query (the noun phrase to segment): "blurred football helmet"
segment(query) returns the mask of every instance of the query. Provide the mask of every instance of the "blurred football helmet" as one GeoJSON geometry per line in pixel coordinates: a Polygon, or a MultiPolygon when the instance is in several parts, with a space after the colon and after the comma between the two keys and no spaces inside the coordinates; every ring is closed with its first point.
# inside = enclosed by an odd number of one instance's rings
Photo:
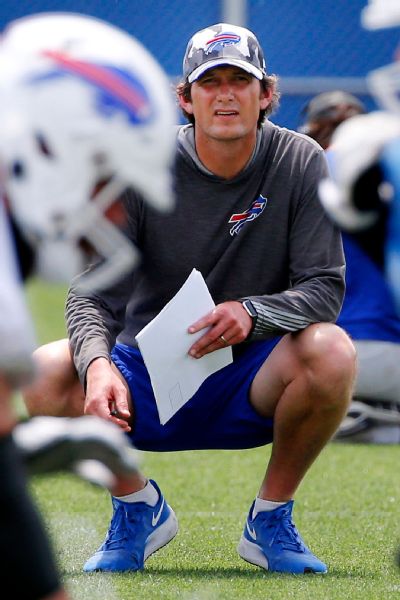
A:
{"type": "Polygon", "coordinates": [[[319,188],[319,193],[323,206],[335,222],[344,230],[353,231],[364,229],[372,225],[378,217],[381,204],[391,200],[391,191],[390,184],[386,181],[380,165],[380,156],[385,145],[400,137],[400,120],[397,116],[381,111],[376,111],[368,114],[355,116],[339,125],[333,135],[331,145],[326,154],[330,168],[330,177],[321,181],[319,188]]]}
{"type": "Polygon", "coordinates": [[[11,22],[5,30],[0,45],[0,156],[4,185],[15,219],[29,240],[37,246],[41,258],[47,261],[46,273],[67,280],[84,266],[78,244],[82,238],[104,259],[101,265],[81,279],[82,286],[92,289],[111,284],[125,274],[137,260],[138,253],[123,233],[103,215],[127,188],[132,188],[158,210],[170,209],[173,203],[170,168],[174,157],[176,113],[175,103],[167,77],[155,60],[142,45],[122,30],[89,16],[65,13],[36,14],[11,22]]]}

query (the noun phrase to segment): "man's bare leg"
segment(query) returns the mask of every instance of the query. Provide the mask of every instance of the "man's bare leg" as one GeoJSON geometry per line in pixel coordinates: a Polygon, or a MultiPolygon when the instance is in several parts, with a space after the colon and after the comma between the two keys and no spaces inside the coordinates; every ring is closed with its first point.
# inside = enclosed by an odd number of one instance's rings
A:
{"type": "Polygon", "coordinates": [[[84,407],[84,392],[73,363],[68,341],[67,339],[61,339],[42,346],[35,351],[34,356],[38,369],[38,373],[34,383],[23,390],[24,401],[30,416],[36,416],[41,415],[74,417],[83,415],[84,407]]]}
{"type": "Polygon", "coordinates": [[[285,336],[275,348],[257,374],[252,386],[250,398],[257,411],[264,416],[274,416],[274,433],[271,457],[259,493],[252,506],[238,548],[238,553],[245,560],[268,570],[290,573],[327,573],[327,566],[308,549],[292,521],[293,497],[305,474],[335,432],[347,410],[350,400],[355,374],[355,350],[348,336],[336,326],[329,324],[315,324],[298,333],[285,336]]]}
{"type": "Polygon", "coordinates": [[[334,434],[347,411],[350,402],[355,375],[356,364],[354,347],[346,333],[335,325],[327,324],[315,324],[296,334],[286,336],[274,350],[258,373],[251,388],[251,401],[259,413],[268,416],[274,416],[274,436],[271,458],[258,496],[266,499],[284,501],[290,501],[308,469],[334,434]]]}

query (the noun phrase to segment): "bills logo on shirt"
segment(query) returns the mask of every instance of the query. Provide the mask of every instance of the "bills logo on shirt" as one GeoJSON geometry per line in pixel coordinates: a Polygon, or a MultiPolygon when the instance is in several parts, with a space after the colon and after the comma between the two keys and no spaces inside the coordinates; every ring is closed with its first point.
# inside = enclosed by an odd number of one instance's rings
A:
{"type": "Polygon", "coordinates": [[[242,213],[236,213],[231,216],[228,222],[230,223],[234,223],[230,230],[230,236],[237,235],[242,228],[246,223],[254,220],[259,217],[264,210],[267,203],[267,199],[261,195],[255,200],[247,210],[242,213]]]}
{"type": "Polygon", "coordinates": [[[227,32],[225,33],[220,33],[210,40],[206,42],[206,49],[205,53],[209,54],[215,50],[221,49],[225,46],[236,44],[240,43],[241,37],[234,33],[227,32]]]}

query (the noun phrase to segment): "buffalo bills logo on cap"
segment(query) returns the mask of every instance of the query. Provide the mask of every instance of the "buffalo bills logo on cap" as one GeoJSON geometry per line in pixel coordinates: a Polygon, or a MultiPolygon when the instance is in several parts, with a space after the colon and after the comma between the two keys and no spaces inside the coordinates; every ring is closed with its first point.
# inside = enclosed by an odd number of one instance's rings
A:
{"type": "Polygon", "coordinates": [[[237,44],[240,42],[241,38],[238,34],[227,32],[223,33],[220,33],[210,40],[206,42],[206,47],[205,54],[209,54],[215,50],[219,50],[226,46],[237,44]]]}
{"type": "Polygon", "coordinates": [[[242,213],[236,213],[231,216],[228,223],[235,223],[230,230],[230,236],[237,235],[242,228],[246,223],[254,220],[259,217],[264,210],[266,206],[268,199],[260,195],[251,205],[247,210],[242,213]]]}

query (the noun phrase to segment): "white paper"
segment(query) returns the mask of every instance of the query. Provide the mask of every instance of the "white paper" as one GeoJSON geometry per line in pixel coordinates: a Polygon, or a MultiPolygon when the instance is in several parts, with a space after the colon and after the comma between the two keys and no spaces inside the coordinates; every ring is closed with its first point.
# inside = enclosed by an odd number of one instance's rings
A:
{"type": "Polygon", "coordinates": [[[188,354],[190,347],[205,333],[205,329],[193,334],[188,333],[188,327],[212,310],[215,306],[203,277],[199,271],[194,268],[183,286],[158,315],[137,334],[136,339],[150,377],[156,401],[161,425],[165,424],[195,393],[208,376],[232,362],[232,350],[230,346],[210,353],[197,360],[188,354]]]}

